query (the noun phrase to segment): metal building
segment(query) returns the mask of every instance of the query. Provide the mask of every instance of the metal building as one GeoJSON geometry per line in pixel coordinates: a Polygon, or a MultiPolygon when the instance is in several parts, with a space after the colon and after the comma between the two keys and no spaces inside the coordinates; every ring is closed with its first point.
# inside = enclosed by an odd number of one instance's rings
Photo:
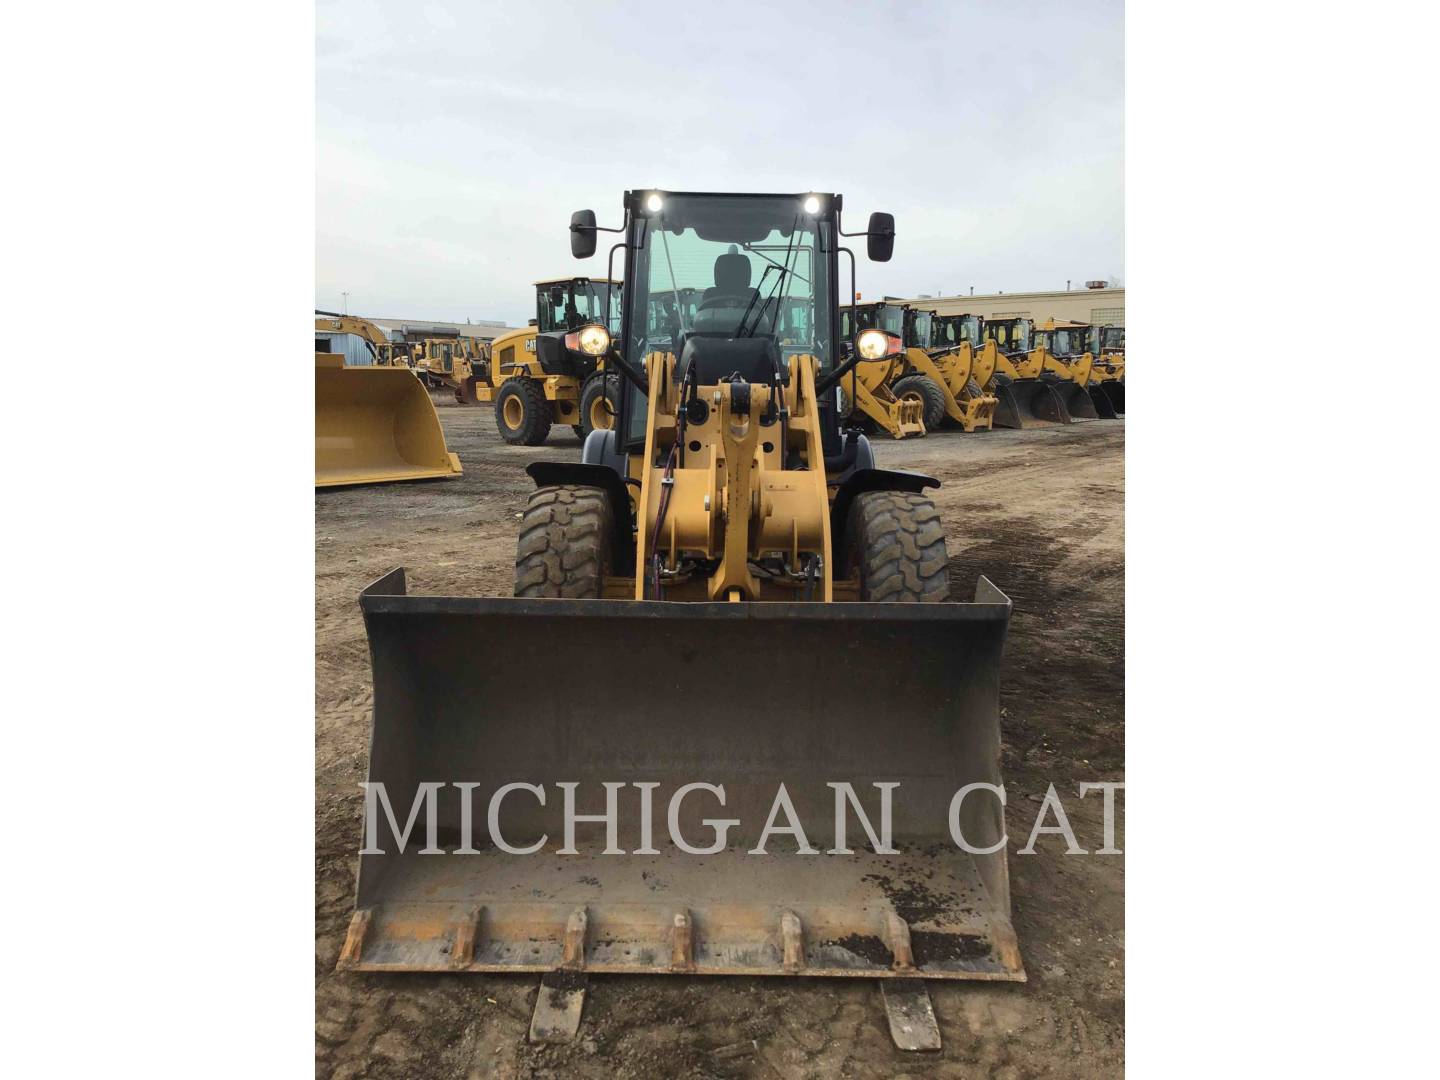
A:
{"type": "Polygon", "coordinates": [[[922,296],[911,298],[885,297],[886,299],[945,314],[967,313],[992,318],[1024,316],[1039,324],[1053,318],[1057,322],[1078,322],[1102,325],[1125,326],[1125,289],[1108,286],[1041,292],[1025,292],[954,296],[922,296]]]}

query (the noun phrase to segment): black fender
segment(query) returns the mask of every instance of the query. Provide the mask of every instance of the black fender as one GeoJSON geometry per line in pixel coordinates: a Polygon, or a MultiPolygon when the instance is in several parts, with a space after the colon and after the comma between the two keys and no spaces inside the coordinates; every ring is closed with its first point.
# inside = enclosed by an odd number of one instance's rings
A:
{"type": "Polygon", "coordinates": [[[845,565],[846,551],[846,525],[851,504],[858,495],[873,491],[899,491],[919,494],[930,488],[940,487],[940,481],[930,476],[914,472],[870,468],[853,471],[840,484],[831,502],[832,572],[838,575],[845,565]]]}
{"type": "Polygon", "coordinates": [[[610,571],[619,573],[623,576],[631,576],[636,555],[632,509],[630,495],[624,480],[616,470],[606,465],[578,462],[536,461],[527,465],[525,471],[539,487],[554,485],[574,485],[598,488],[606,493],[611,506],[614,529],[612,544],[613,565],[610,571]]]}

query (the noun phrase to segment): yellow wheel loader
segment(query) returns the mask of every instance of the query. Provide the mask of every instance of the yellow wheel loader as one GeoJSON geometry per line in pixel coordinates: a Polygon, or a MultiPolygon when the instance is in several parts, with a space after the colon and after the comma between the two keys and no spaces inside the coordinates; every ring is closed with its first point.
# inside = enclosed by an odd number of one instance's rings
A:
{"type": "Polygon", "coordinates": [[[322,487],[460,476],[462,470],[458,457],[447,449],[439,418],[426,390],[403,362],[396,363],[395,347],[390,347],[384,332],[368,320],[316,310],[315,399],[316,487],[322,487]],[[350,335],[364,342],[368,363],[346,366],[346,355],[331,348],[334,335],[350,335]]]}
{"type": "MultiPolygon", "coordinates": [[[[859,357],[841,384],[845,417],[856,416],[897,439],[926,434],[922,403],[909,398],[902,400],[889,387],[903,366],[903,348],[893,354],[876,357],[859,357]]],[[[897,312],[881,312],[883,319],[877,321],[874,304],[841,307],[841,337],[847,349],[857,339],[860,332],[867,329],[877,329],[891,338],[902,341],[903,323],[897,312]]]]}
{"type": "Polygon", "coordinates": [[[1123,326],[1091,326],[1090,351],[1094,359],[1088,389],[1097,411],[1102,418],[1121,418],[1125,415],[1124,382],[1124,364],[1125,330],[1123,326]]]}
{"type": "Polygon", "coordinates": [[[1061,399],[1071,421],[1100,419],[1101,415],[1088,389],[1095,358],[1090,351],[1091,325],[1079,323],[1063,323],[1057,326],[1051,319],[1035,331],[1034,340],[1035,349],[1043,354],[1041,379],[1050,382],[1061,399]]]}
{"type": "MultiPolygon", "coordinates": [[[[962,348],[959,344],[935,346],[936,319],[933,312],[900,305],[905,347],[903,372],[890,386],[899,400],[913,400],[922,404],[926,430],[938,430],[948,419],[967,431],[990,430],[997,401],[994,395],[984,391],[973,378],[973,349],[962,348]]],[[[898,305],[880,304],[878,308],[893,308],[898,305]]]]}
{"type": "Polygon", "coordinates": [[[612,423],[619,391],[619,379],[606,370],[604,350],[614,333],[623,289],[620,281],[574,277],[536,282],[537,318],[528,326],[496,338],[460,385],[457,398],[465,403],[493,403],[498,431],[509,444],[542,445],[554,424],[570,424],[581,438],[612,423]],[[598,352],[600,338],[586,329],[594,324],[606,329],[605,346],[598,352]]]}
{"type": "MultiPolygon", "coordinates": [[[[898,354],[901,339],[871,327],[844,344],[837,300],[844,237],[840,196],[699,194],[643,190],[626,193],[622,244],[625,286],[618,339],[591,323],[621,379],[617,423],[586,438],[580,461],[531,463],[536,488],[519,525],[514,599],[407,595],[403,568],[373,583],[361,597],[374,671],[374,716],[356,905],[339,966],[365,972],[542,973],[530,1038],[556,1041],[576,1034],[589,975],[599,973],[864,977],[881,980],[893,1035],[908,1048],[939,1045],[924,979],[1024,980],[1010,902],[999,769],[998,671],[1010,602],[982,576],[973,603],[948,603],[946,543],[925,475],[878,469],[865,435],[839,426],[836,389],[862,357],[898,354]],[[701,289],[696,310],[665,326],[647,316],[651,298],[701,289]],[[776,315],[797,300],[809,308],[808,331],[780,337],[776,315]],[[476,662],[499,642],[502,662],[476,662]]],[[[864,233],[872,260],[890,258],[894,218],[876,212],[864,233]]],[[[599,228],[591,210],[572,215],[572,252],[590,258],[599,228]]]]}
{"type": "Polygon", "coordinates": [[[993,423],[997,427],[1021,429],[1071,423],[1064,400],[1054,385],[1054,379],[1041,379],[1045,363],[1045,351],[1032,346],[1032,322],[1026,317],[1009,317],[982,320],[982,332],[986,341],[994,343],[994,370],[984,388],[997,397],[993,423]]]}

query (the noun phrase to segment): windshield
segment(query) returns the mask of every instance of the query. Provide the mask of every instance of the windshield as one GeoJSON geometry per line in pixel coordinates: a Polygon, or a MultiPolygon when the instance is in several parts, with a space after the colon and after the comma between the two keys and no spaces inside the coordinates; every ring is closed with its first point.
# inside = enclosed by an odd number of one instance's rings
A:
{"type": "Polygon", "coordinates": [[[1099,329],[1100,341],[1100,349],[1108,351],[1124,351],[1124,327],[1107,326],[1099,329]]]}
{"type": "Polygon", "coordinates": [[[1028,318],[985,322],[984,329],[986,338],[995,340],[1002,351],[1009,353],[1030,351],[1030,323],[1028,318]]]}
{"type": "Polygon", "coordinates": [[[541,333],[573,330],[590,323],[602,323],[614,333],[618,333],[621,289],[619,282],[610,286],[610,302],[608,316],[605,303],[607,286],[605,282],[582,279],[541,284],[537,290],[537,324],[541,333]]]}
{"type": "Polygon", "coordinates": [[[1081,355],[1089,350],[1088,342],[1089,332],[1089,327],[1057,329],[1051,333],[1050,351],[1057,356],[1064,356],[1081,355]]]}
{"type": "Polygon", "coordinates": [[[647,353],[657,350],[675,351],[682,336],[697,334],[733,337],[773,336],[784,358],[805,352],[816,356],[823,371],[833,364],[829,312],[834,289],[829,279],[829,256],[820,249],[820,234],[830,232],[831,224],[804,213],[797,199],[788,196],[758,197],[670,194],[658,213],[638,218],[631,229],[635,239],[632,310],[647,317],[631,321],[625,357],[639,370],[647,353]]]}
{"type": "Polygon", "coordinates": [[[607,326],[613,334],[619,334],[619,318],[622,288],[619,283],[609,284],[597,281],[576,282],[575,295],[575,307],[582,323],[597,322],[607,326]],[[606,302],[607,288],[610,302],[607,310],[606,302]]]}
{"type": "Polygon", "coordinates": [[[928,349],[932,343],[932,326],[934,317],[933,312],[925,311],[914,312],[914,328],[915,344],[921,348],[928,349]]]}

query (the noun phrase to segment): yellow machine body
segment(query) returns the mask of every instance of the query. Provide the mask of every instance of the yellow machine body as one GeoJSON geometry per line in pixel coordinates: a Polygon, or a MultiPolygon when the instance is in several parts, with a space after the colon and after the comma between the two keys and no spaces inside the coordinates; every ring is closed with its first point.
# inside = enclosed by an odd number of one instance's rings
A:
{"type": "Polygon", "coordinates": [[[611,307],[617,305],[622,283],[605,279],[578,277],[536,281],[537,317],[529,326],[506,333],[483,347],[468,349],[454,387],[457,401],[463,404],[491,404],[495,406],[497,426],[508,442],[535,445],[543,442],[553,424],[569,425],[581,434],[610,427],[614,410],[605,405],[614,395],[607,391],[604,357],[587,357],[564,347],[564,335],[594,321],[618,334],[618,325],[600,309],[602,296],[612,296],[611,307]],[[597,382],[602,392],[585,394],[592,381],[597,382]]]}
{"type": "Polygon", "coordinates": [[[898,357],[883,360],[859,362],[841,384],[856,410],[869,419],[879,428],[897,439],[926,435],[926,431],[923,421],[923,406],[918,402],[898,399],[889,386],[901,366],[898,357]]]}
{"type": "MultiPolygon", "coordinates": [[[[943,525],[925,490],[934,479],[878,469],[863,434],[841,428],[835,412],[836,369],[821,370],[822,336],[786,343],[743,315],[789,285],[808,304],[809,326],[837,326],[839,196],[626,192],[626,278],[670,291],[704,289],[701,306],[744,332],[694,331],[614,359],[622,382],[620,421],[580,462],[534,461],[527,470],[537,483],[518,528],[515,598],[408,596],[403,569],[385,575],[361,594],[375,687],[368,781],[383,786],[401,822],[427,784],[436,785],[436,848],[387,844],[361,851],[356,907],[338,965],[358,972],[545,972],[535,1018],[575,1034],[588,973],[871,977],[911,994],[910,979],[1025,980],[1012,918],[1001,785],[998,673],[1010,602],[981,576],[972,603],[950,603],[943,525]],[[805,829],[836,817],[837,783],[854,786],[874,822],[879,787],[894,787],[893,844],[869,845],[852,816],[849,848],[826,835],[769,837],[766,819],[779,787],[805,829]],[[732,271],[741,260],[807,269],[805,282],[772,272],[767,293],[732,271]],[[701,837],[715,817],[735,819],[703,852],[676,840],[701,837]],[[484,808],[501,786],[525,786],[507,798],[504,821],[484,808]],[[501,641],[503,663],[478,660],[501,641]],[[956,802],[956,792],[980,787],[989,793],[956,802]],[[669,244],[678,273],[658,263],[669,244]]],[[[575,239],[593,212],[572,217],[572,251],[584,259],[586,244],[575,239]]],[[[648,295],[626,295],[627,320],[642,319],[648,295]]]]}
{"type": "Polygon", "coordinates": [[[799,454],[804,461],[823,461],[815,405],[815,358],[804,354],[790,358],[784,398],[793,404],[785,437],[791,445],[782,447],[781,425],[762,426],[761,417],[771,405],[767,396],[755,392],[738,406],[729,383],[698,387],[699,397],[709,405],[705,422],[686,424],[684,457],[669,471],[644,465],[659,458],[675,439],[680,406],[674,354],[653,353],[647,359],[649,382],[646,455],[630,459],[632,474],[640,483],[639,506],[644,527],[638,529],[633,599],[647,599],[646,570],[659,555],[663,573],[677,571],[676,554],[683,549],[719,561],[715,571],[704,578],[662,584],[666,600],[795,600],[808,587],[815,601],[833,599],[833,568],[830,563],[829,506],[824,469],[781,470],[782,453],[799,454]],[[799,567],[806,556],[818,556],[823,565],[819,580],[811,583],[799,578],[760,581],[749,569],[749,562],[766,552],[784,553],[791,567],[799,567]],[[662,499],[668,503],[661,530],[656,528],[662,499]]]}

